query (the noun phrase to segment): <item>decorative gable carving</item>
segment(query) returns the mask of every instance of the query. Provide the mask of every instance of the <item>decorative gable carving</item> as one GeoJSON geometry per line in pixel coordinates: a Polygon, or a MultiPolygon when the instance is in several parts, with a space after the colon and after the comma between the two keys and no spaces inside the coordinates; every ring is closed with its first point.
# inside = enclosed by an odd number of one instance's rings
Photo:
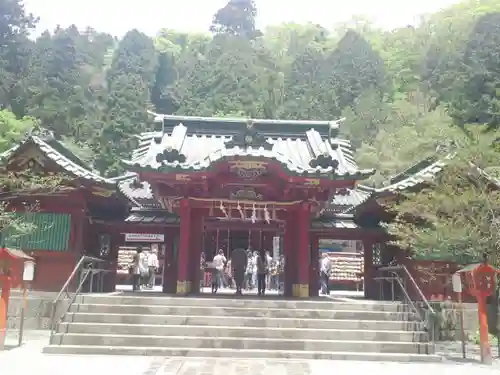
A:
{"type": "Polygon", "coordinates": [[[254,126],[253,120],[248,120],[247,125],[244,131],[239,134],[233,136],[232,139],[226,142],[226,148],[230,148],[239,147],[245,149],[250,147],[253,148],[258,148],[262,147],[266,150],[272,151],[273,145],[268,142],[267,138],[258,133],[254,126]]]}

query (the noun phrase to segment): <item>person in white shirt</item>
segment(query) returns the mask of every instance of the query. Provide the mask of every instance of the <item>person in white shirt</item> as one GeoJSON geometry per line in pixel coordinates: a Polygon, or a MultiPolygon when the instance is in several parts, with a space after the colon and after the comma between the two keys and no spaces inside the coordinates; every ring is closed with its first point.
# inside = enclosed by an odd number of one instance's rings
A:
{"type": "Polygon", "coordinates": [[[257,285],[257,263],[258,255],[259,255],[258,251],[254,251],[253,253],[252,260],[252,283],[255,288],[257,285]]]}
{"type": "Polygon", "coordinates": [[[146,287],[148,283],[149,278],[148,263],[148,253],[144,251],[143,251],[139,254],[140,270],[140,284],[142,287],[146,287]]]}
{"type": "Polygon", "coordinates": [[[157,253],[155,249],[154,249],[148,254],[147,259],[147,267],[148,265],[149,278],[147,286],[149,288],[154,288],[155,285],[156,273],[159,267],[159,265],[157,253]]]}
{"type": "MultiPolygon", "coordinates": [[[[265,251],[265,255],[269,271],[271,267],[271,266],[273,262],[273,258],[271,256],[269,251],[265,251]]],[[[267,272],[266,275],[266,285],[267,289],[272,289],[271,276],[271,272],[267,272]]]]}
{"type": "Polygon", "coordinates": [[[222,285],[223,280],[222,280],[224,268],[227,262],[227,260],[222,249],[219,249],[218,254],[213,258],[213,262],[212,262],[214,269],[213,273],[212,274],[212,293],[216,293],[217,291],[222,285]]]}
{"type": "Polygon", "coordinates": [[[320,265],[320,272],[321,290],[321,294],[325,295],[329,295],[329,282],[332,265],[331,260],[327,253],[323,253],[320,265]]]}
{"type": "Polygon", "coordinates": [[[245,272],[245,279],[244,281],[245,285],[245,289],[250,290],[255,286],[253,283],[253,276],[254,260],[252,252],[249,248],[246,252],[247,254],[247,264],[245,272]]]}

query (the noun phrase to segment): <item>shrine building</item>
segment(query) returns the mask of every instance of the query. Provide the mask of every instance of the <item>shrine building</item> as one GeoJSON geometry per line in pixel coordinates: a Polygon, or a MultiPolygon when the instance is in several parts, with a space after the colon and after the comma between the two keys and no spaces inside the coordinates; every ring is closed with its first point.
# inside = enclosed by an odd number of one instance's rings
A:
{"type": "Polygon", "coordinates": [[[354,243],[346,253],[339,252],[338,282],[361,284],[368,298],[375,294],[372,284],[374,253],[388,238],[378,223],[383,214],[374,197],[390,194],[392,188],[375,190],[358,184],[375,172],[358,168],[349,142],[339,137],[340,123],[335,121],[252,120],[244,119],[155,115],[155,130],[139,135],[139,145],[124,162],[128,173],[115,178],[103,178],[48,132],[34,131],[19,144],[1,156],[9,169],[31,168],[36,171],[64,172],[73,178],[70,188],[55,193],[25,192],[5,193],[2,199],[21,215],[26,215],[38,226],[35,232],[25,236],[12,238],[6,232],[2,236],[3,245],[20,248],[36,259],[34,289],[59,291],[83,254],[104,258],[111,273],[105,288],[110,291],[127,276],[127,251],[133,252],[137,243],[152,243],[160,252],[162,288],[164,292],[183,295],[200,293],[200,259],[202,252],[209,260],[220,247],[229,254],[235,248],[265,249],[274,252],[277,248],[285,260],[284,296],[306,297],[318,295],[318,268],[322,241],[345,244],[354,243]],[[35,201],[40,206],[37,212],[23,213],[22,204],[35,201]],[[359,269],[348,269],[353,261],[359,269]]]}

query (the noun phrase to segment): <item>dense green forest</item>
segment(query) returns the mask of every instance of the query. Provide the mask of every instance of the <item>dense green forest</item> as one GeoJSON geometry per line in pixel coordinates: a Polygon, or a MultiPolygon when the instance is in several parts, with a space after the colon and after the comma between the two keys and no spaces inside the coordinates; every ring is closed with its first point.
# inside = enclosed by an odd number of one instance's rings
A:
{"type": "Polygon", "coordinates": [[[78,30],[75,26],[45,32],[35,39],[29,37],[38,19],[24,9],[20,0],[0,0],[0,8],[7,16],[0,18],[0,152],[19,139],[25,131],[36,123],[51,130],[97,170],[111,177],[123,172],[118,160],[129,157],[137,132],[153,129],[145,108],[162,113],[207,116],[250,116],[255,118],[326,119],[346,118],[342,131],[355,147],[359,164],[363,167],[374,167],[379,171],[372,183],[379,183],[447,144],[457,130],[471,124],[485,124],[493,130],[500,123],[500,3],[496,0],[468,0],[435,14],[424,16],[420,25],[382,31],[363,19],[356,19],[331,29],[311,24],[282,24],[258,31],[255,26],[256,8],[252,0],[232,0],[214,15],[212,26],[204,35],[187,34],[168,29],[168,24],[152,38],[136,30],[130,30],[121,40],[93,29],[78,30]]]}
{"type": "MultiPolygon", "coordinates": [[[[500,2],[496,0],[465,0],[438,13],[423,16],[419,25],[385,31],[362,19],[355,19],[330,29],[314,24],[281,24],[259,31],[255,25],[257,10],[252,0],[231,0],[213,16],[212,27],[204,34],[188,34],[169,29],[167,24],[154,38],[132,29],[122,39],[91,29],[79,30],[75,26],[46,31],[35,39],[31,36],[38,19],[23,7],[21,0],[0,0],[0,84],[0,153],[21,139],[27,130],[37,125],[49,129],[76,154],[106,176],[116,176],[123,172],[120,160],[129,157],[138,133],[153,129],[146,108],[161,113],[203,116],[239,116],[259,118],[308,119],[332,120],[345,117],[341,132],[352,142],[359,165],[364,168],[376,168],[379,172],[367,183],[378,185],[386,183],[389,178],[431,155],[453,156],[454,161],[429,183],[428,187],[391,204],[397,217],[386,227],[398,244],[419,256],[468,262],[488,253],[494,263],[500,265],[500,194],[498,177],[500,110],[500,2]]],[[[2,173],[4,183],[9,173],[2,173]]]]}

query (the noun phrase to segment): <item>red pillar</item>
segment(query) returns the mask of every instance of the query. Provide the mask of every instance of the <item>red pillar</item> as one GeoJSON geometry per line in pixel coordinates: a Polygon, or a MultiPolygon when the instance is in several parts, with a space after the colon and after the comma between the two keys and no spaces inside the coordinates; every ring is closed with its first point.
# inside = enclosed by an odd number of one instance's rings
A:
{"type": "Polygon", "coordinates": [[[364,276],[364,297],[368,299],[375,299],[377,292],[376,286],[373,279],[373,242],[370,240],[363,240],[364,267],[363,272],[364,276]]]}
{"type": "Polygon", "coordinates": [[[301,204],[297,217],[298,255],[298,279],[296,296],[302,298],[309,297],[309,276],[311,260],[310,241],[310,204],[305,202],[301,204]]]}
{"type": "Polygon", "coordinates": [[[0,279],[1,296],[0,299],[0,350],[4,349],[6,333],[7,328],[8,308],[10,296],[11,280],[10,276],[1,276],[0,279]]]}
{"type": "Polygon", "coordinates": [[[288,297],[295,296],[296,292],[297,268],[296,270],[297,260],[297,223],[296,210],[291,206],[286,213],[285,220],[285,224],[283,242],[283,252],[285,260],[284,279],[284,295],[288,297]]]}
{"type": "Polygon", "coordinates": [[[183,198],[180,203],[180,233],[178,255],[178,274],[176,292],[178,294],[184,295],[189,293],[189,275],[188,271],[189,267],[190,234],[191,212],[188,198],[183,198]]]}
{"type": "Polygon", "coordinates": [[[491,365],[493,361],[490,342],[489,341],[489,334],[487,312],[486,296],[481,293],[477,293],[476,297],[478,305],[478,317],[479,321],[480,341],[480,351],[481,363],[491,365]]]}
{"type": "Polygon", "coordinates": [[[309,295],[310,297],[319,295],[319,264],[320,260],[319,255],[319,236],[314,234],[311,238],[311,255],[310,260],[309,281],[309,295]]]}
{"type": "Polygon", "coordinates": [[[201,212],[191,212],[190,239],[190,252],[188,265],[189,271],[189,293],[200,293],[200,280],[201,276],[200,263],[200,259],[203,246],[203,217],[201,212]]]}

